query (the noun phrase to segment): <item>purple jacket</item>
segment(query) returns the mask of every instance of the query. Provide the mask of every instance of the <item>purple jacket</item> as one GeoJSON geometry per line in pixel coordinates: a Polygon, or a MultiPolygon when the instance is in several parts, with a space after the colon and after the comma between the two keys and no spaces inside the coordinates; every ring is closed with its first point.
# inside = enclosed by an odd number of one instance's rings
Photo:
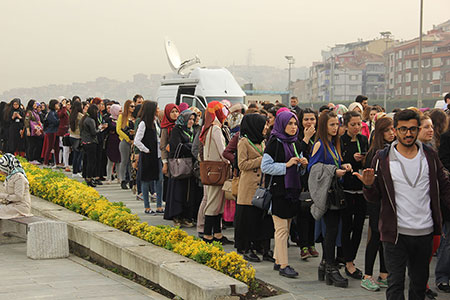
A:
{"type": "MultiPolygon", "coordinates": [[[[364,187],[363,192],[367,201],[374,202],[381,202],[381,208],[378,226],[380,233],[380,240],[386,242],[397,243],[398,236],[397,223],[397,211],[395,199],[395,192],[390,170],[389,157],[390,146],[377,152],[372,161],[371,167],[375,170],[376,177],[373,185],[364,187]]],[[[428,163],[430,184],[430,193],[432,216],[434,227],[434,235],[440,235],[442,228],[442,217],[440,205],[441,201],[445,205],[450,208],[450,182],[448,177],[444,171],[443,166],[436,152],[429,146],[423,144],[423,149],[428,163]]]]}

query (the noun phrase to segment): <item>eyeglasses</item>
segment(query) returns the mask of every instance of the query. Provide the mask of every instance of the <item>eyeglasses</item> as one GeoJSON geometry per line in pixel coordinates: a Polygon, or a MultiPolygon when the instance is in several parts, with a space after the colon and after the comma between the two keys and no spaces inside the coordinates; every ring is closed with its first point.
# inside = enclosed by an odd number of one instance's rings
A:
{"type": "Polygon", "coordinates": [[[130,108],[135,108],[137,106],[131,105],[130,108]]]}
{"type": "Polygon", "coordinates": [[[402,134],[406,134],[408,130],[409,132],[410,130],[411,134],[416,134],[418,132],[419,128],[418,126],[414,126],[407,128],[409,127],[401,126],[403,127],[398,127],[397,130],[398,131],[402,134]]]}

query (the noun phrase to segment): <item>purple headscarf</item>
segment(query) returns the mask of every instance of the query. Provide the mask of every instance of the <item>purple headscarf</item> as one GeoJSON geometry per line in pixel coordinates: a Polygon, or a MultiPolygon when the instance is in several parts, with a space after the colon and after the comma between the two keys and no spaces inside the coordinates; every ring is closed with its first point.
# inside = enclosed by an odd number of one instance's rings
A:
{"type": "Polygon", "coordinates": [[[188,109],[189,107],[190,106],[186,103],[183,102],[179,104],[178,107],[180,111],[180,113],[188,109]]]}
{"type": "MultiPolygon", "coordinates": [[[[283,111],[277,115],[275,121],[274,126],[271,132],[271,135],[277,138],[283,145],[284,150],[285,154],[285,162],[288,162],[290,158],[294,157],[295,153],[293,145],[297,140],[298,136],[298,131],[293,135],[288,135],[285,131],[285,129],[291,119],[294,118],[298,125],[298,120],[297,116],[293,113],[289,111],[283,111]]],[[[299,189],[301,188],[300,177],[298,171],[297,164],[286,169],[285,182],[285,188],[292,188],[299,189]]]]}

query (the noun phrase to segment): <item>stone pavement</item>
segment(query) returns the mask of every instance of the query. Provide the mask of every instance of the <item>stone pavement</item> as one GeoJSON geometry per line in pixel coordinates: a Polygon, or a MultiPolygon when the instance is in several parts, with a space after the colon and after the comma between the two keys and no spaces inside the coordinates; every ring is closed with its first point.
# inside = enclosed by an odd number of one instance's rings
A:
{"type": "MultiPolygon", "coordinates": [[[[273,271],[273,264],[268,262],[252,263],[256,270],[256,277],[266,282],[274,285],[286,291],[289,294],[276,297],[278,299],[309,299],[313,300],[326,299],[330,299],[378,300],[385,299],[385,288],[378,292],[370,292],[360,287],[360,280],[349,279],[349,287],[345,289],[328,286],[323,282],[317,281],[317,269],[320,258],[311,258],[306,261],[299,260],[299,248],[292,246],[289,249],[289,260],[290,264],[295,270],[299,272],[299,277],[295,279],[291,279],[279,276],[277,272],[273,271]]],[[[164,220],[162,215],[149,215],[144,213],[144,206],[142,201],[136,200],[136,196],[132,194],[131,190],[122,190],[119,184],[115,183],[110,185],[97,186],[97,190],[108,199],[113,202],[117,202],[121,201],[144,221],[151,225],[174,225],[171,221],[164,220]]],[[[368,220],[366,220],[366,225],[363,233],[363,237],[356,261],[357,266],[364,272],[364,256],[367,233],[367,226],[368,220]]],[[[435,259],[433,259],[430,269],[430,281],[432,290],[436,290],[434,283],[434,273],[435,259]]],[[[234,231],[231,227],[223,232],[228,238],[233,239],[234,231]]],[[[188,234],[197,235],[195,228],[183,228],[188,234]]],[[[450,295],[440,293],[438,299],[450,299],[450,295]]],[[[378,275],[379,265],[377,258],[374,269],[374,274],[378,275]]],[[[235,249],[231,244],[224,247],[226,251],[234,251],[235,249]]],[[[152,210],[156,210],[156,203],[151,203],[152,210]]],[[[318,251],[321,253],[321,246],[317,244],[318,251]]]]}
{"type": "Polygon", "coordinates": [[[106,299],[110,300],[115,299],[119,300],[134,299],[161,300],[167,298],[116,274],[72,255],[67,259],[33,260],[26,257],[26,243],[0,245],[0,299],[10,300],[15,299],[106,299]]]}

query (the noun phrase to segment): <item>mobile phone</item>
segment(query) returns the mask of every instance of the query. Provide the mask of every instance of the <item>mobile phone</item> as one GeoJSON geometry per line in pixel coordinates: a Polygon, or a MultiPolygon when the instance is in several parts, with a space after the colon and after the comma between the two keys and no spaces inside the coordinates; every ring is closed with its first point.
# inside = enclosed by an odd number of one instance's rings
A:
{"type": "Polygon", "coordinates": [[[366,153],[368,152],[362,152],[359,154],[364,155],[368,154],[366,153]]]}

